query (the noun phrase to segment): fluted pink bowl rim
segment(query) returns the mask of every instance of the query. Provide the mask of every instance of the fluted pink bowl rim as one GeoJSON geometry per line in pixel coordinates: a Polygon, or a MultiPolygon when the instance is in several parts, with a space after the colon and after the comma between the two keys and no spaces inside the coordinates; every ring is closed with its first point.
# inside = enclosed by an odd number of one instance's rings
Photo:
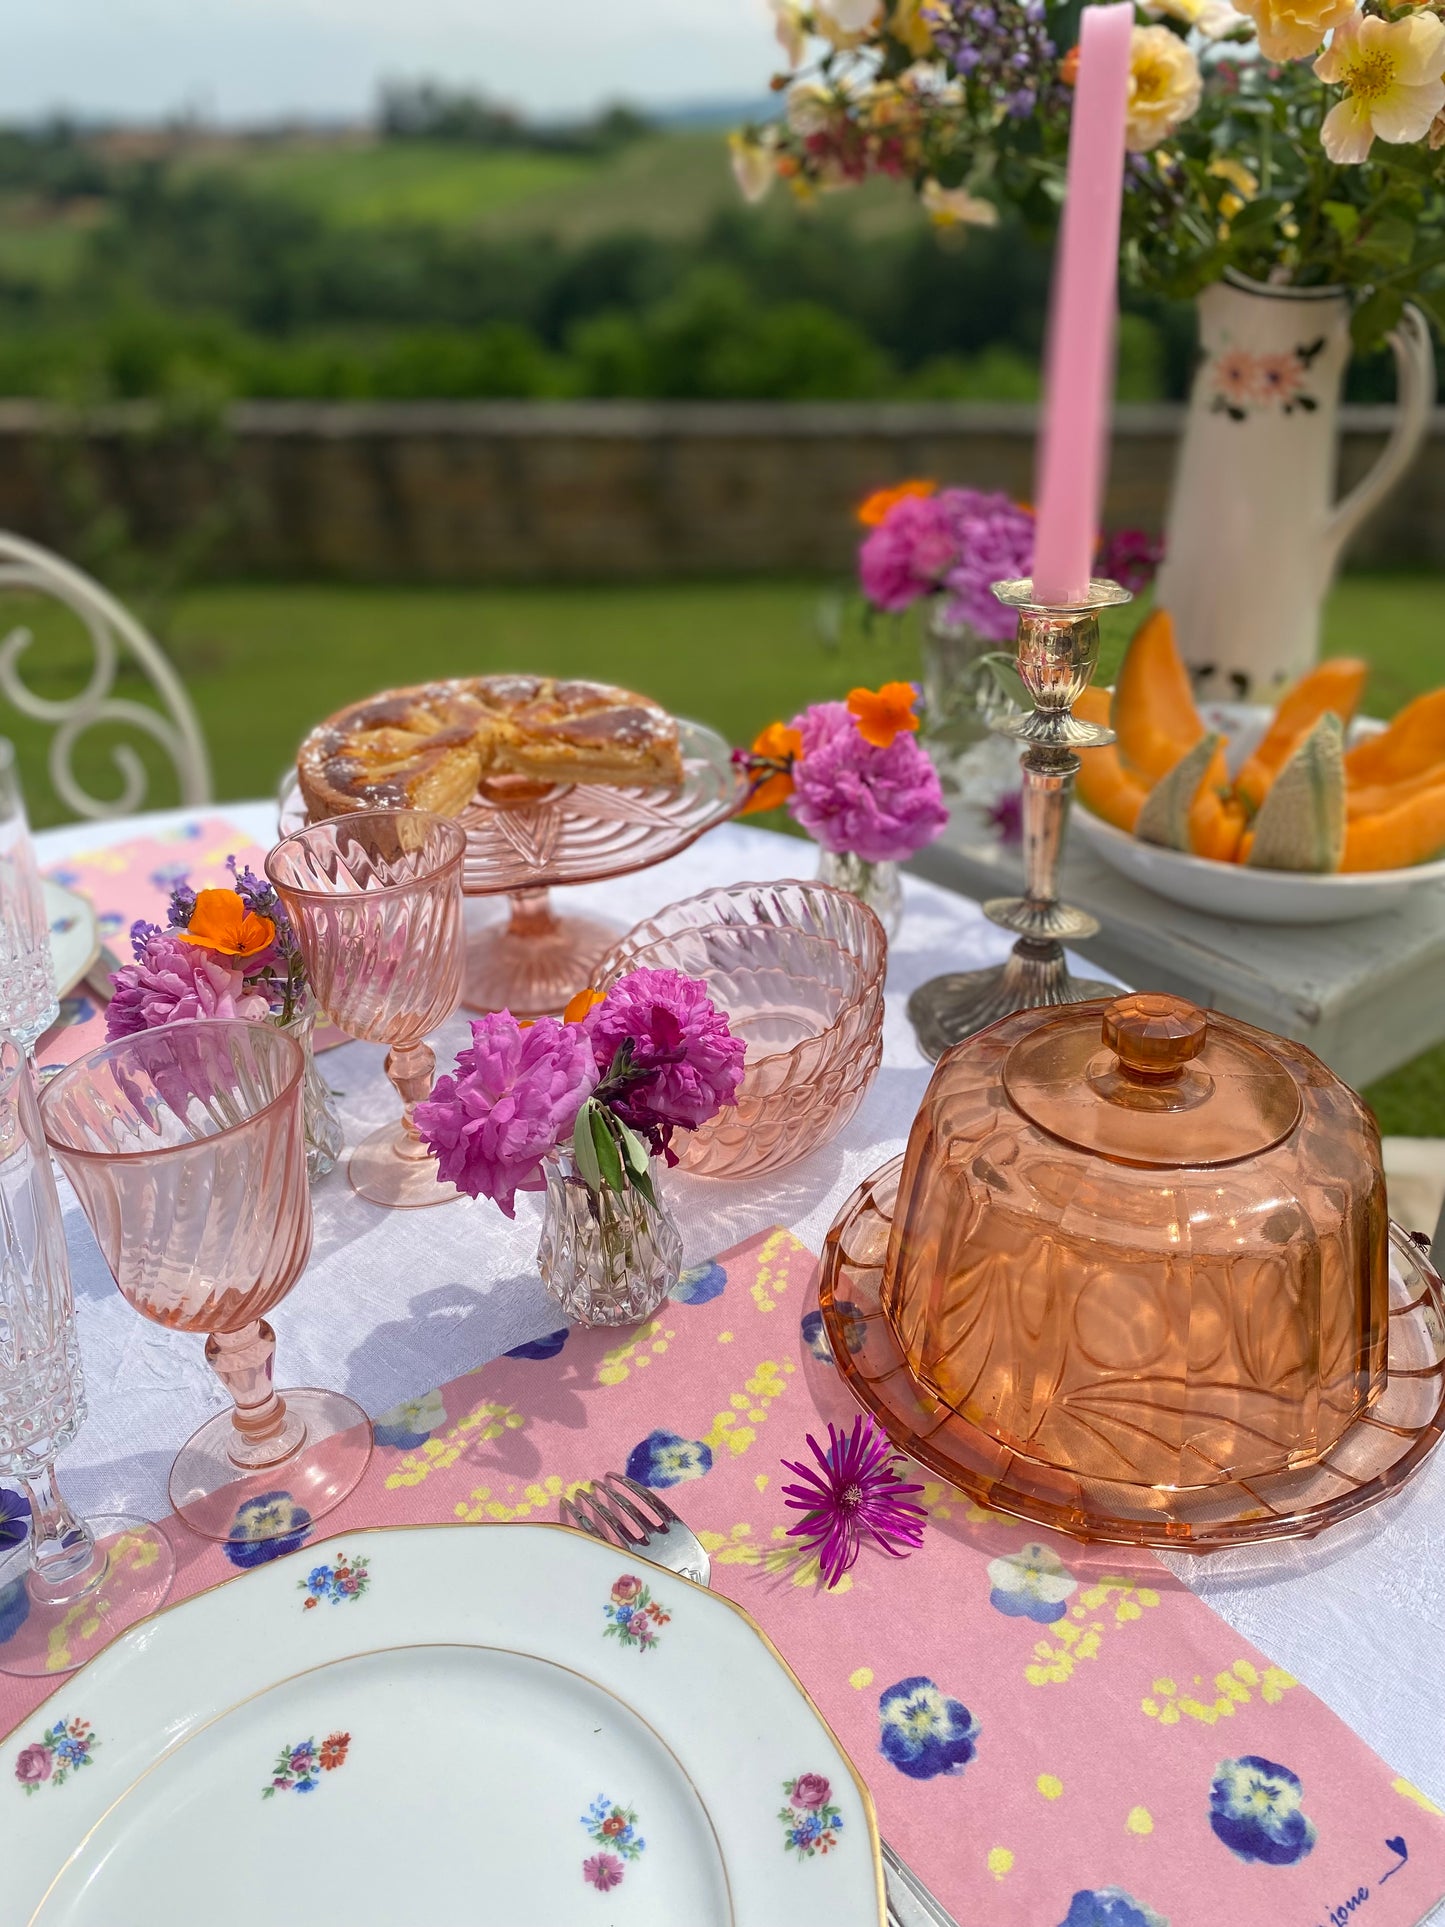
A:
{"type": "Polygon", "coordinates": [[[269,1023],[237,1019],[188,1019],[138,1032],[106,1042],[74,1060],[44,1085],[39,1094],[42,1124],[48,1146],[67,1157],[100,1161],[118,1158],[157,1158],[191,1150],[202,1144],[210,1145],[249,1127],[278,1108],[292,1096],[305,1072],[305,1055],[296,1040],[269,1023]],[[174,1033],[202,1030],[214,1032],[241,1032],[251,1035],[267,1030],[284,1045],[292,1058],[285,1084],[272,1098],[244,1119],[192,1142],[135,1150],[118,1149],[99,1151],[70,1143],[52,1132],[48,1115],[52,1093],[58,1093],[89,1067],[120,1055],[139,1040],[174,1033]]]}
{"type": "MultiPolygon", "coordinates": [[[[787,1048],[749,1059],[746,1070],[750,1074],[760,1066],[795,1056],[806,1047],[816,1047],[842,1027],[849,1013],[864,1009],[874,997],[882,999],[888,954],[888,938],[875,912],[852,893],[814,879],[782,878],[717,886],[666,905],[642,919],[610,948],[597,971],[597,988],[635,966],[633,959],[664,944],[683,930],[716,927],[708,924],[682,924],[672,933],[658,933],[645,942],[633,942],[641,928],[653,929],[672,913],[724,899],[741,898],[753,891],[797,889],[809,895],[842,900],[849,913],[863,918],[863,928],[873,940],[877,955],[874,965],[858,949],[849,949],[859,964],[861,981],[857,990],[827,1027],[787,1048]]],[[[806,936],[801,925],[768,926],[758,922],[755,928],[786,927],[806,936]]]]}
{"type": "Polygon", "coordinates": [[[420,885],[444,878],[463,864],[467,850],[466,833],[456,820],[418,809],[403,808],[391,810],[379,809],[348,812],[307,825],[279,840],[266,855],[263,866],[268,879],[277,890],[307,901],[333,904],[353,898],[379,899],[387,896],[414,892],[420,885]],[[424,876],[354,892],[316,890],[278,877],[272,869],[273,860],[290,845],[308,843],[322,831],[336,825],[381,819],[395,821],[403,818],[428,822],[445,830],[455,841],[453,854],[424,876]]]}

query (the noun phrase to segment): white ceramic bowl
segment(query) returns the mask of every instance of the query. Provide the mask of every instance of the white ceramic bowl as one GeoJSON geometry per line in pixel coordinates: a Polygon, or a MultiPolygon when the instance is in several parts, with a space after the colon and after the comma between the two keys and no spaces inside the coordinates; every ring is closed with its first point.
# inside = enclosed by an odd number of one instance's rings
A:
{"type": "MultiPolygon", "coordinates": [[[[1190,855],[1145,842],[1093,815],[1075,799],[1072,810],[1072,828],[1104,861],[1132,881],[1191,910],[1239,921],[1270,924],[1325,924],[1374,916],[1399,905],[1416,890],[1445,885],[1445,858],[1401,869],[1339,874],[1302,873],[1253,868],[1190,855]]],[[[1230,769],[1239,768],[1263,733],[1271,712],[1260,706],[1219,703],[1200,707],[1205,722],[1228,733],[1230,769]]],[[[1384,725],[1373,719],[1360,719],[1350,730],[1351,742],[1379,731],[1384,725]]]]}

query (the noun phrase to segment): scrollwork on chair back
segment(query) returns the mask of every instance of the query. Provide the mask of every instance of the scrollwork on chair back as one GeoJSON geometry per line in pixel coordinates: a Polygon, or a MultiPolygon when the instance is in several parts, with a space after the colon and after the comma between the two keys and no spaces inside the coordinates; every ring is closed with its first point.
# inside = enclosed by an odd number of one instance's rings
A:
{"type": "Polygon", "coordinates": [[[100,724],[119,725],[147,736],[161,747],[176,773],[183,806],[207,804],[212,796],[208,754],[199,723],[181,680],[155,641],[127,610],[90,577],[38,545],[7,532],[0,532],[0,590],[19,588],[39,592],[67,606],[83,624],[92,644],[93,658],[86,687],[71,697],[56,701],[38,695],[22,678],[20,661],[35,639],[29,629],[20,625],[0,639],[0,696],[33,720],[56,725],[48,756],[50,777],[58,797],[80,817],[96,820],[132,813],[145,802],[147,771],[135,748],[124,742],[114,745],[110,756],[122,779],[119,795],[103,799],[90,794],[78,780],[72,763],[76,744],[87,731],[100,724]],[[124,651],[133,656],[160,699],[159,708],[112,694],[124,651]]]}

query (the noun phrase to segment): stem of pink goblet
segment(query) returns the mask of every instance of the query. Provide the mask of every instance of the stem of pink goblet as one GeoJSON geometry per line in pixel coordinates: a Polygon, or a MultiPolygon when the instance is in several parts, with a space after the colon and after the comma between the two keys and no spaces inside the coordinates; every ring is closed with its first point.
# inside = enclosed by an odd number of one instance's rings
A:
{"type": "Polygon", "coordinates": [[[285,1401],[275,1392],[273,1381],[275,1334],[267,1321],[258,1320],[231,1333],[214,1333],[207,1338],[205,1358],[234,1401],[233,1436],[227,1454],[236,1466],[251,1468],[276,1462],[297,1448],[293,1425],[288,1427],[285,1401]]]}
{"type": "Polygon", "coordinates": [[[427,1160],[431,1154],[421,1137],[413,1116],[415,1106],[429,1098],[434,1078],[435,1054],[425,1042],[406,1046],[397,1046],[388,1051],[384,1069],[403,1103],[403,1138],[397,1149],[401,1157],[419,1162],[427,1160]]]}

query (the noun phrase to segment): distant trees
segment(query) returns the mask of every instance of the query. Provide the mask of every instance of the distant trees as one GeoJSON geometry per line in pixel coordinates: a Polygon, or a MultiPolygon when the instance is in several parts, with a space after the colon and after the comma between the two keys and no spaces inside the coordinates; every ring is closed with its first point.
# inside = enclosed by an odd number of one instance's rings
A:
{"type": "Polygon", "coordinates": [[[615,150],[651,131],[651,123],[640,112],[624,104],[613,104],[587,120],[537,124],[514,110],[471,91],[450,88],[431,80],[391,80],[380,87],[376,118],[379,131],[386,139],[459,143],[485,148],[600,154],[615,150]]]}

